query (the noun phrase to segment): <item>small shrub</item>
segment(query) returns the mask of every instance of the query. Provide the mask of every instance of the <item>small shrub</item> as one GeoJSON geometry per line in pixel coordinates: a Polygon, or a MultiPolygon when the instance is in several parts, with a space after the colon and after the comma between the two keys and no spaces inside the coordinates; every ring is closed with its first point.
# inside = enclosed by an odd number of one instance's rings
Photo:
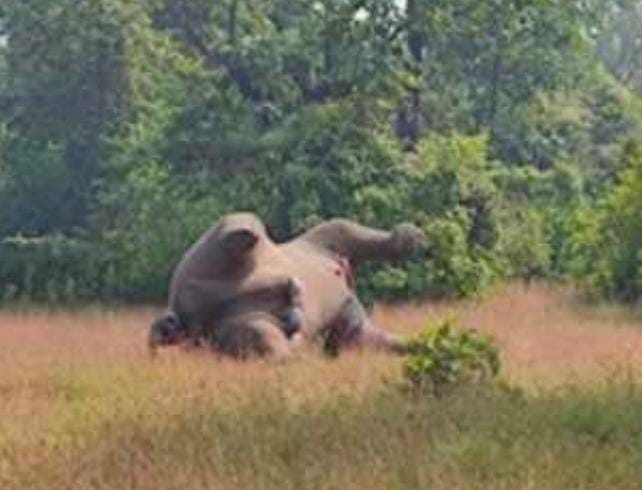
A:
{"type": "Polygon", "coordinates": [[[446,320],[435,326],[430,326],[421,334],[407,343],[411,353],[403,365],[404,378],[409,381],[413,388],[423,393],[431,393],[438,396],[448,389],[466,383],[487,381],[497,376],[500,369],[500,363],[499,352],[492,338],[480,334],[473,330],[460,331],[453,324],[453,320],[446,320]]]}

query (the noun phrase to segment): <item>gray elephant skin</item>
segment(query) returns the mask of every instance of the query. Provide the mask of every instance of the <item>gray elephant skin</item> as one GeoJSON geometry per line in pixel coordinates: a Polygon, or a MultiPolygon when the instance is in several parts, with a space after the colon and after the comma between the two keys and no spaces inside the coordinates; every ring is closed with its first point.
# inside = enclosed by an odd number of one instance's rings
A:
{"type": "Polygon", "coordinates": [[[367,227],[345,219],[335,219],[323,222],[293,240],[280,244],[272,241],[260,219],[252,213],[237,213],[224,216],[206,232],[185,254],[175,269],[170,283],[168,309],[151,324],[148,341],[151,350],[154,354],[158,347],[184,343],[207,344],[222,353],[237,357],[261,356],[277,358],[287,357],[301,342],[319,342],[328,353],[337,354],[344,349],[366,346],[397,353],[405,352],[404,341],[373,325],[355,292],[352,270],[364,261],[392,261],[405,258],[424,248],[426,239],[422,231],[414,225],[403,223],[387,231],[367,227]]]}

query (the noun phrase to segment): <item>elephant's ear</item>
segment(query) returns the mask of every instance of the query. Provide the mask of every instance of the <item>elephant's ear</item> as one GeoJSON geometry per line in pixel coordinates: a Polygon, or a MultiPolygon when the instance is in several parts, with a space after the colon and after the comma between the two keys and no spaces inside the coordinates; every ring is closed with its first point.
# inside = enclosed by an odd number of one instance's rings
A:
{"type": "Polygon", "coordinates": [[[238,229],[228,233],[223,240],[224,247],[230,252],[239,254],[249,252],[257,244],[259,237],[255,232],[249,229],[238,229]]]}

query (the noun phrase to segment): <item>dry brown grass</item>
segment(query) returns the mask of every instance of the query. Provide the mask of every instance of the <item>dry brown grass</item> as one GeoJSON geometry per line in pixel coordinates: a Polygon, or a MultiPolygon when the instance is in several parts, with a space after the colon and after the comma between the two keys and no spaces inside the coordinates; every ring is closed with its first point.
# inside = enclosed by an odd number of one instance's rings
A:
{"type": "Polygon", "coordinates": [[[512,379],[522,382],[565,382],[571,378],[584,381],[610,374],[614,370],[628,369],[637,370],[642,367],[642,319],[621,308],[612,307],[605,309],[579,303],[573,290],[541,285],[527,288],[518,282],[503,286],[487,298],[475,301],[412,305],[400,307],[379,307],[374,314],[380,323],[397,326],[396,330],[411,335],[428,320],[435,321],[449,315],[459,319],[460,323],[493,335],[501,348],[506,374],[512,379]]]}
{"type": "MultiPolygon", "coordinates": [[[[357,405],[387,379],[399,379],[400,360],[372,352],[353,353],[334,360],[326,360],[313,350],[304,351],[283,365],[237,362],[207,354],[168,349],[152,362],[145,351],[146,328],[156,311],[146,308],[119,311],[89,310],[78,312],[1,312],[0,319],[0,487],[4,490],[54,488],[247,488],[247,467],[224,471],[214,465],[205,470],[198,454],[180,453],[175,464],[172,454],[177,451],[206,451],[209,458],[227,458],[220,446],[192,446],[186,435],[212,432],[234,446],[225,417],[216,420],[215,426],[202,426],[203,420],[184,417],[201,411],[228,413],[232,422],[237,409],[275,392],[293,412],[347,401],[357,405]],[[195,468],[184,462],[201,461],[195,468]]],[[[577,308],[568,292],[542,286],[527,290],[518,285],[510,285],[485,300],[451,303],[376,307],[374,314],[377,321],[400,333],[413,334],[425,326],[426,321],[456,315],[462,324],[494,334],[502,350],[507,376],[522,383],[548,385],[567,381],[571,377],[585,382],[626,367],[634,371],[642,367],[642,322],[624,314],[605,315],[577,308]]],[[[323,481],[328,488],[366,488],[384,487],[387,462],[377,460],[377,449],[361,448],[373,457],[370,468],[357,476],[340,464],[340,451],[322,457],[337,461],[338,474],[311,466],[311,481],[323,481]]],[[[447,467],[435,466],[430,482],[456,480],[443,488],[455,488],[462,484],[447,467]]],[[[321,433],[313,432],[309,437],[337,445],[321,433]]],[[[259,421],[263,415],[244,409],[259,421]]],[[[403,441],[412,438],[400,428],[403,441]]],[[[298,488],[294,479],[287,488],[298,488]]]]}

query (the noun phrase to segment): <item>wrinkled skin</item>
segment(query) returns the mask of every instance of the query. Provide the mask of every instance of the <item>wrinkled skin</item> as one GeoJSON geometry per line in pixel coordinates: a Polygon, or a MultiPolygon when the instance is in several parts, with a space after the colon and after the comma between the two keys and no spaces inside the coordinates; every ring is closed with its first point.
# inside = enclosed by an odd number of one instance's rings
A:
{"type": "Polygon", "coordinates": [[[337,219],[324,222],[291,241],[277,245],[269,238],[261,221],[251,213],[239,213],[225,216],[202,236],[186,253],[174,271],[170,286],[168,311],[151,325],[148,344],[154,352],[158,346],[187,342],[211,344],[218,351],[238,357],[258,356],[285,357],[301,342],[319,340],[329,353],[338,354],[342,349],[365,346],[401,353],[405,351],[404,342],[373,325],[353,290],[352,268],[367,260],[390,261],[407,257],[425,246],[425,236],[416,226],[401,223],[390,232],[369,228],[347,220],[337,219]]]}

